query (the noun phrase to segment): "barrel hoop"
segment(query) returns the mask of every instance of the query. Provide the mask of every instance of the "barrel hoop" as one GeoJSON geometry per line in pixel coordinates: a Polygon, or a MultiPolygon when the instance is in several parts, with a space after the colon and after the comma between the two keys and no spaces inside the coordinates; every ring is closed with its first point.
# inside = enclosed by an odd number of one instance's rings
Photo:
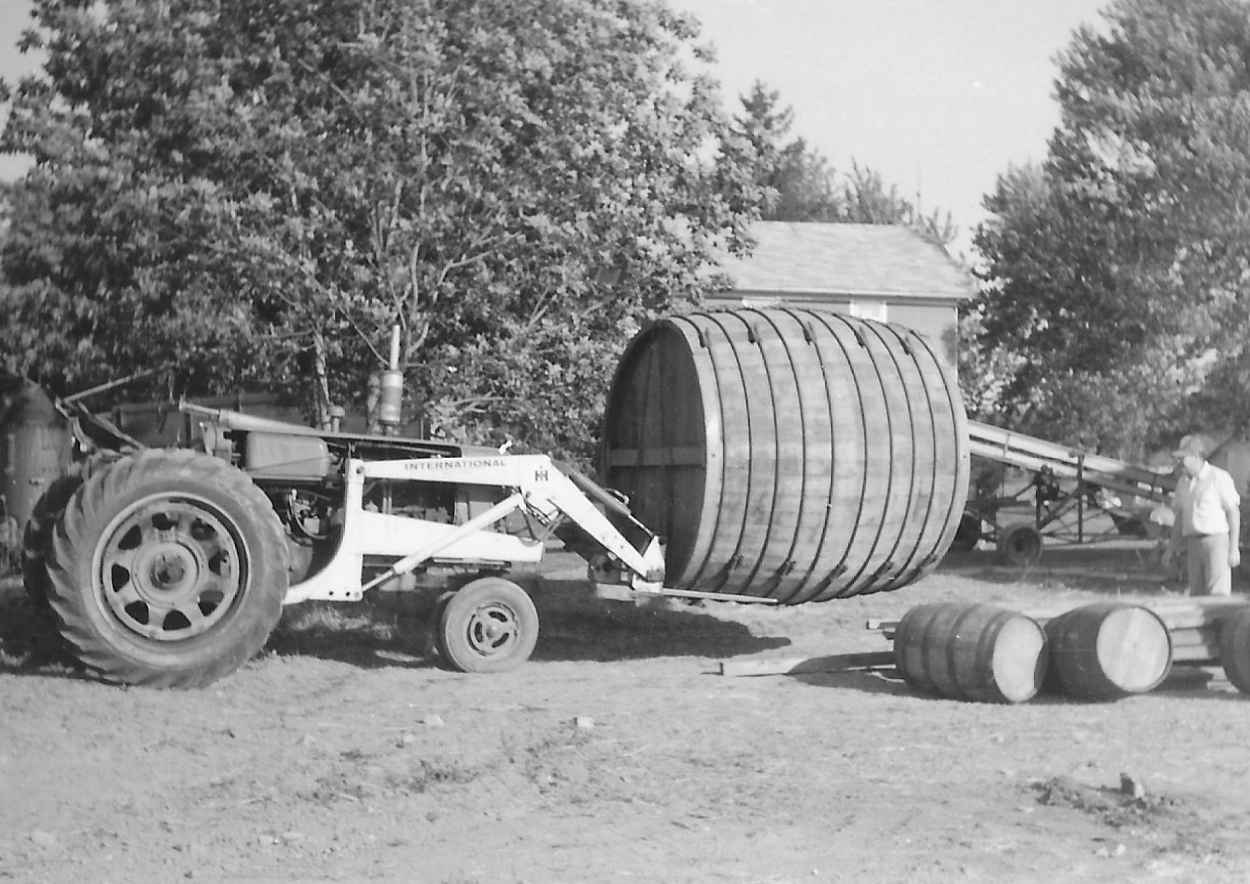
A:
{"type": "MultiPolygon", "coordinates": [[[[803,329],[805,341],[817,349],[815,363],[820,373],[824,389],[824,402],[832,422],[834,414],[834,393],[829,373],[831,369],[830,360],[824,358],[820,350],[817,329],[818,321],[825,329],[834,344],[850,364],[845,349],[822,318],[809,309],[783,307],[782,311],[793,317],[803,329]]],[[[788,601],[801,602],[819,595],[837,578],[847,571],[846,553],[829,573],[827,578],[816,581],[815,585],[809,585],[826,548],[833,519],[827,516],[821,523],[819,535],[803,577],[799,582],[796,591],[788,601]]],[[[830,474],[827,492],[824,496],[824,510],[826,514],[832,513],[835,488],[834,478],[830,474]]],[[[852,535],[859,524],[857,517],[851,529],[852,535]]],[[[862,493],[857,505],[862,507],[862,493]]],[[[836,464],[831,462],[831,473],[836,464]]]]}
{"type": "MultiPolygon", "coordinates": [[[[776,335],[786,355],[786,363],[789,367],[786,380],[793,380],[799,425],[802,429],[802,435],[805,439],[813,419],[807,412],[803,394],[803,386],[799,371],[799,360],[789,338],[775,317],[784,315],[802,325],[790,311],[778,311],[774,313],[760,312],[761,322],[768,324],[776,335]]],[[[788,529],[789,537],[783,560],[787,565],[775,575],[775,584],[766,595],[788,603],[802,587],[799,583],[785,598],[779,593],[780,578],[790,573],[794,568],[793,558],[807,511],[801,506],[793,523],[788,529]]],[[[780,443],[775,464],[772,506],[770,510],[769,527],[765,540],[766,550],[778,526],[777,507],[782,489],[780,480],[782,467],[780,443]]],[[[800,447],[801,461],[797,474],[801,477],[799,501],[806,500],[808,492],[808,449],[806,445],[800,447]]],[[[783,434],[782,416],[775,407],[773,413],[775,436],[780,440],[783,434]]],[[[778,388],[772,381],[772,371],[767,360],[763,360],[770,377],[770,389],[778,388]]],[[[763,566],[763,555],[758,566],[763,566]]],[[[780,370],[784,371],[784,366],[776,366],[780,370]]]]}
{"type": "MultiPolygon", "coordinates": [[[[736,537],[734,544],[734,552],[727,558],[729,564],[720,572],[719,579],[720,584],[711,591],[722,588],[731,579],[731,573],[743,562],[742,545],[749,516],[749,506],[744,506],[740,522],[735,525],[736,537]]],[[[709,313],[702,316],[723,335],[728,344],[728,349],[736,370],[736,375],[744,380],[744,396],[746,396],[745,383],[745,375],[739,350],[733,344],[733,338],[724,321],[726,316],[732,316],[747,324],[740,314],[729,314],[709,313]]],[[[755,459],[753,455],[746,457],[746,486],[749,491],[755,478],[755,459]]],[[[753,439],[752,415],[747,395],[747,406],[744,410],[744,429],[748,440],[753,439]]],[[[717,513],[717,535],[719,528],[722,513],[717,513]]],[[[725,470],[729,467],[726,457],[725,470]]],[[[709,546],[709,559],[712,551],[709,546]]]]}
{"type": "MultiPolygon", "coordinates": [[[[923,516],[912,513],[912,503],[915,497],[914,490],[917,486],[937,490],[938,460],[936,451],[937,439],[932,392],[914,352],[907,347],[907,338],[916,335],[910,330],[901,330],[895,327],[887,327],[896,337],[918,379],[923,397],[923,403],[914,403],[911,395],[907,396],[912,441],[912,480],[905,512],[907,522],[919,522],[919,529],[907,545],[908,551],[897,573],[885,586],[891,588],[908,582],[907,578],[921,552],[921,543],[930,524],[934,493],[930,493],[925,500],[923,516]],[[920,464],[920,451],[933,452],[925,482],[920,481],[921,477],[915,474],[920,464]],[[923,433],[926,445],[918,444],[923,433]],[[927,422],[919,419],[927,416],[927,422]]],[[[903,544],[905,532],[900,530],[895,548],[903,544]]]]}
{"type": "Polygon", "coordinates": [[[911,629],[918,629],[919,641],[917,642],[908,633],[909,645],[918,645],[918,651],[923,677],[923,686],[932,691],[942,693],[932,675],[933,667],[931,663],[933,653],[934,631],[931,623],[941,613],[942,605],[932,604],[921,606],[908,612],[903,619],[910,621],[913,617],[922,622],[911,629]]]}
{"type": "MultiPolygon", "coordinates": [[[[714,400],[721,415],[722,429],[724,425],[724,412],[725,392],[721,384],[720,373],[716,368],[716,352],[713,348],[711,340],[714,329],[727,339],[729,335],[712,314],[698,314],[690,318],[704,347],[708,349],[712,370],[709,374],[715,386],[714,400]],[[693,322],[696,318],[707,322],[693,322]]],[[[712,561],[712,557],[725,513],[721,507],[715,507],[712,528],[701,562],[694,562],[693,553],[698,551],[692,549],[692,560],[687,569],[693,583],[699,581],[712,561]]],[[[728,456],[725,452],[721,459],[720,475],[716,477],[719,491],[723,495],[728,467],[728,456]]],[[[732,555],[726,565],[711,577],[717,581],[728,580],[728,572],[732,565],[732,555]]],[[[745,417],[749,431],[750,417],[748,413],[745,417]]],[[[742,369],[738,366],[739,375],[742,369]]],[[[710,474],[707,481],[711,481],[710,474]]]]}
{"type": "MultiPolygon", "coordinates": [[[[862,375],[848,353],[848,361],[854,381],[853,385],[860,413],[861,440],[865,454],[865,462],[860,483],[860,492],[857,499],[855,524],[848,541],[842,573],[842,585],[833,597],[843,597],[847,588],[853,584],[859,572],[854,570],[852,563],[846,561],[861,533],[869,478],[867,459],[870,444],[864,388],[869,378],[862,375]]],[[[862,349],[867,351],[868,347],[859,323],[840,315],[831,318],[850,331],[862,349]]],[[[870,374],[880,384],[879,370],[870,353],[867,361],[871,369],[870,374]]],[[[860,569],[866,564],[867,556],[861,556],[860,569]]],[[[886,417],[888,430],[889,416],[887,411],[886,417]]]]}
{"type": "Polygon", "coordinates": [[[946,404],[953,422],[953,437],[956,441],[956,468],[951,485],[952,492],[942,524],[946,526],[938,539],[935,548],[939,553],[945,553],[954,537],[964,506],[970,471],[970,463],[967,440],[967,419],[959,393],[957,381],[945,364],[937,355],[927,340],[917,334],[916,339],[919,346],[927,355],[936,369],[946,397],[946,404]]]}
{"type": "MultiPolygon", "coordinates": [[[[868,570],[882,540],[887,524],[886,518],[890,513],[890,498],[895,478],[895,470],[891,469],[885,472],[885,488],[882,497],[882,516],[871,545],[863,556],[861,564],[858,570],[837,593],[837,597],[844,598],[858,594],[863,587],[858,585],[863,578],[874,576],[877,569],[868,570]]],[[[884,410],[886,421],[886,438],[893,440],[895,417],[888,405],[887,396],[887,380],[882,371],[884,366],[882,361],[874,357],[869,360],[882,393],[882,399],[886,406],[884,410]]],[[[856,333],[857,338],[866,337],[860,330],[867,329],[885,348],[891,362],[897,365],[890,350],[869,320],[860,320],[856,323],[849,323],[856,333]]],[[[869,471],[865,460],[865,483],[869,471]]],[[[890,456],[892,461],[893,455],[893,448],[891,444],[890,456]]],[[[864,347],[868,349],[866,341],[864,347]]]]}
{"type": "MultiPolygon", "coordinates": [[[[840,580],[849,570],[848,559],[859,531],[867,484],[867,470],[862,470],[859,479],[859,492],[855,497],[853,518],[849,519],[849,528],[841,558],[830,571],[828,578],[822,580],[793,601],[801,602],[822,596],[835,582],[840,580]]],[[[865,403],[855,364],[842,339],[835,331],[833,322],[855,332],[857,340],[862,341],[853,323],[847,322],[844,317],[807,311],[813,326],[821,325],[829,335],[830,348],[841,352],[852,377],[855,381],[852,385],[860,414],[865,413],[865,403]]],[[[832,360],[819,357],[818,362],[824,382],[831,415],[833,414],[834,385],[829,375],[832,360]]],[[[831,537],[830,531],[832,519],[827,519],[823,528],[816,555],[808,574],[813,573],[831,537]]],[[[861,443],[866,453],[868,444],[866,424],[862,419],[859,423],[861,443]]],[[[828,496],[827,507],[831,508],[834,502],[835,484],[831,481],[828,496]]]]}
{"type": "MultiPolygon", "coordinates": [[[[935,557],[935,546],[922,546],[933,522],[935,499],[939,492],[939,482],[943,474],[940,462],[938,423],[939,417],[935,404],[936,391],[932,390],[927,380],[931,376],[921,371],[921,377],[926,390],[925,403],[927,408],[929,432],[927,450],[933,453],[928,479],[928,486],[931,490],[926,502],[922,531],[917,538],[911,562],[907,563],[912,572],[901,575],[903,583],[911,582],[935,557]]],[[[908,330],[907,336],[921,347],[909,351],[918,368],[920,364],[919,356],[922,352],[932,358],[932,354],[923,341],[914,331],[908,330]]],[[[935,362],[933,367],[938,369],[937,380],[942,393],[949,399],[950,394],[946,387],[946,379],[935,362]]],[[[949,501],[943,519],[935,524],[943,527],[938,530],[936,540],[940,538],[951,515],[949,501]]],[[[958,490],[952,487],[949,499],[953,501],[958,495],[958,490]]]]}
{"type": "MultiPolygon", "coordinates": [[[[905,540],[909,540],[908,529],[913,522],[912,513],[912,503],[915,498],[917,453],[921,446],[916,445],[917,431],[917,418],[916,407],[907,385],[908,368],[913,369],[921,387],[924,388],[924,379],[905,346],[893,347],[891,343],[902,345],[902,336],[896,327],[874,323],[873,330],[883,342],[898,373],[899,385],[906,404],[906,426],[909,431],[907,437],[910,441],[910,452],[907,477],[907,493],[902,505],[902,519],[898,530],[893,537],[893,545],[886,557],[886,563],[894,563],[901,549],[905,550],[909,544],[912,548],[900,570],[905,569],[915,551],[914,543],[905,544],[905,540]],[[906,358],[899,358],[898,348],[904,351],[906,358]]],[[[919,531],[914,539],[919,540],[919,531]]],[[[878,584],[882,587],[889,584],[878,584]]],[[[882,574],[888,573],[883,569],[882,574]]]]}
{"type": "Polygon", "coordinates": [[[1010,615],[1003,611],[988,612],[990,620],[981,631],[974,654],[974,660],[985,662],[987,671],[983,683],[975,685],[977,699],[984,699],[992,692],[996,692],[1004,698],[1005,697],[993,671],[994,648],[1007,619],[1010,615]]]}
{"type": "Polygon", "coordinates": [[[962,418],[962,406],[953,395],[949,373],[925,340],[911,328],[897,329],[904,347],[911,355],[925,389],[925,402],[929,416],[929,438],[932,444],[924,450],[934,452],[928,486],[932,491],[927,500],[922,528],[915,541],[912,558],[884,589],[891,589],[911,583],[938,562],[953,538],[954,526],[951,521],[956,509],[962,512],[966,477],[966,446],[959,434],[966,432],[962,418]],[[952,482],[939,484],[943,472],[938,443],[949,436],[955,440],[956,471],[952,482]],[[946,500],[937,504],[942,518],[934,520],[935,499],[941,494],[946,500]],[[939,433],[939,427],[949,417],[952,433],[939,433]],[[927,372],[921,367],[925,363],[932,371],[927,372]],[[939,529],[935,538],[931,528],[939,529]],[[936,384],[929,384],[930,379],[936,379],[936,384]],[[944,401],[945,409],[938,407],[944,401]]]}
{"type": "Polygon", "coordinates": [[[919,672],[911,672],[912,677],[919,689],[934,693],[940,693],[939,688],[932,676],[933,667],[931,663],[933,631],[931,627],[933,620],[937,618],[942,610],[940,605],[930,604],[921,606],[908,612],[903,619],[906,624],[902,650],[912,649],[919,659],[919,672]]]}
{"type": "MultiPolygon", "coordinates": [[[[765,532],[760,545],[760,552],[756,557],[754,564],[744,580],[748,586],[754,581],[762,566],[775,524],[779,489],[780,459],[780,435],[779,414],[774,402],[769,409],[772,425],[772,437],[778,441],[778,450],[773,462],[772,480],[769,484],[770,496],[765,532]]],[[[757,309],[749,308],[741,312],[755,314],[759,319],[741,318],[747,330],[747,341],[763,351],[764,345],[763,337],[760,333],[760,322],[768,322],[767,316],[757,309]]],[[[775,390],[773,368],[766,357],[761,356],[761,362],[768,389],[775,390]]],[[[778,336],[789,357],[789,351],[785,344],[783,336],[778,332],[778,336]]],[[[752,446],[751,464],[755,462],[755,452],[752,446]]],[[[761,594],[771,596],[770,591],[761,594]]]]}
{"type": "MultiPolygon", "coordinates": [[[[688,346],[692,335],[706,354],[698,357],[692,349],[691,359],[699,379],[704,417],[704,441],[705,448],[703,513],[711,509],[717,512],[716,520],[706,519],[701,522],[697,535],[693,539],[682,573],[688,575],[687,582],[693,582],[706,567],[712,549],[720,509],[709,505],[714,501],[719,500],[723,492],[726,464],[725,452],[721,450],[718,457],[713,457],[713,446],[722,445],[724,421],[722,402],[721,381],[713,365],[710,339],[705,328],[690,317],[673,317],[669,322],[681,333],[688,346]],[[721,431],[713,433],[713,427],[721,431]]],[[[669,574],[669,580],[676,578],[677,574],[669,574]]]]}
{"type": "Polygon", "coordinates": [[[976,606],[966,606],[957,616],[951,630],[950,640],[946,642],[945,651],[948,673],[950,677],[952,692],[956,699],[971,699],[973,695],[966,686],[960,683],[958,664],[958,639],[961,627],[976,611],[976,606]]]}

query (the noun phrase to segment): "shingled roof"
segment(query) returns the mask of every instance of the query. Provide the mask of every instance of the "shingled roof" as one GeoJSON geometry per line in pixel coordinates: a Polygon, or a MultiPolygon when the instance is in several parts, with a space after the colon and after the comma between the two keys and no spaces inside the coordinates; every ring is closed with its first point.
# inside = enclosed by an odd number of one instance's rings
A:
{"type": "Polygon", "coordinates": [[[747,258],[724,257],[720,267],[733,281],[732,291],[786,294],[837,294],[887,297],[893,299],[914,297],[957,300],[973,296],[977,292],[970,274],[949,257],[945,250],[905,226],[808,222],[762,222],[755,223],[750,230],[759,245],[747,258]]]}

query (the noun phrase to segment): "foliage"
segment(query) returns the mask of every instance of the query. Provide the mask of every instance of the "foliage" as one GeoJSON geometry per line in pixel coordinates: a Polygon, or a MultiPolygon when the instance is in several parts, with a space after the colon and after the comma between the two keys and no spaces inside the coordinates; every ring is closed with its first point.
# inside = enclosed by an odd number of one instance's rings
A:
{"type": "Polygon", "coordinates": [[[823,156],[809,147],[803,138],[789,138],[795,117],[792,108],[780,106],[780,93],[767,88],[763,82],[756,80],[749,94],[738,97],[743,110],[734,120],[736,130],[750,147],[753,173],[757,182],[766,189],[766,201],[761,216],[766,220],[797,221],[839,221],[843,213],[832,170],[823,156]]]}
{"type": "Polygon", "coordinates": [[[35,0],[38,23],[25,42],[47,54],[42,73],[19,84],[0,148],[33,154],[37,164],[13,191],[10,230],[1,255],[12,323],[0,331],[0,344],[41,380],[62,391],[157,363],[174,366],[177,386],[201,393],[243,385],[310,392],[319,415],[330,401],[360,400],[366,374],[387,362],[386,335],[393,323],[402,327],[401,363],[415,401],[445,434],[490,443],[516,431],[535,446],[584,456],[590,452],[610,369],[630,330],[655,314],[698,299],[717,248],[739,249],[760,190],[741,166],[746,154],[717,105],[715,82],[688,69],[703,56],[694,22],[651,0],[375,0],[180,0],[95,3],[35,0]]]}
{"type": "Polygon", "coordinates": [[[754,179],[766,192],[761,214],[765,220],[884,224],[900,224],[912,227],[939,244],[949,245],[958,233],[948,212],[934,211],[926,214],[899,193],[898,186],[887,184],[881,173],[852,159],[851,170],[840,174],[801,137],[790,137],[794,119],[793,108],[781,106],[779,92],[756,80],[748,94],[738,97],[743,110],[734,118],[735,129],[749,147],[754,179]]]}
{"type": "Polygon", "coordinates": [[[1046,435],[1133,455],[1199,424],[1228,430],[1250,418],[1244,390],[1250,380],[1250,358],[1245,333],[1250,302],[1250,206],[1245,197],[1250,174],[1250,68],[1250,7],[1238,0],[1118,0],[1104,13],[1105,28],[1080,28],[1061,57],[1056,92],[1062,114],[1043,165],[1007,170],[984,202],[992,217],[976,233],[974,244],[984,258],[981,349],[1008,354],[998,409],[1014,425],[1046,435]]]}

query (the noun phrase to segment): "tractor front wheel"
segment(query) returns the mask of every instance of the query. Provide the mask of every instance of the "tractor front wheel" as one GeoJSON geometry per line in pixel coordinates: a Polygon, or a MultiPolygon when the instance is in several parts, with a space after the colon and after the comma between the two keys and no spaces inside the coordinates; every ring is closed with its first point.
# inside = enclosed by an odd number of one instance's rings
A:
{"type": "Polygon", "coordinates": [[[243,472],[216,458],[192,451],[146,450],[117,461],[87,478],[71,497],[52,535],[47,554],[48,598],[63,637],[80,663],[106,681],[162,687],[197,687],[231,673],[260,650],[280,616],[287,585],[287,547],[279,521],[268,499],[243,472]]]}
{"type": "Polygon", "coordinates": [[[463,672],[501,672],[514,669],[529,658],[535,646],[539,628],[538,614],[530,597],[520,586],[502,578],[488,577],[472,581],[460,589],[443,605],[437,626],[437,647],[449,666],[463,672]]]}

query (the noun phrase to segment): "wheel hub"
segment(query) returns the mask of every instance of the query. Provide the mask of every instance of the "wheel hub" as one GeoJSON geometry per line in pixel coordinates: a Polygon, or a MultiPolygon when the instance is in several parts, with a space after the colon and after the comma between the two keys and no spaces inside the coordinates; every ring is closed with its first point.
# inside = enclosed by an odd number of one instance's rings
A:
{"type": "Polygon", "coordinates": [[[468,635],[470,644],[476,652],[485,656],[507,653],[510,645],[516,640],[519,630],[516,614],[507,606],[496,603],[479,607],[471,616],[468,626],[468,635]]]}
{"type": "Polygon", "coordinates": [[[167,603],[174,595],[184,595],[198,584],[201,567],[195,552],[177,543],[162,543],[149,550],[143,550],[133,574],[139,593],[146,598],[159,599],[167,603]]]}
{"type": "Polygon", "coordinates": [[[139,502],[118,515],[102,536],[98,572],[104,601],[116,619],[132,632],[157,641],[179,641],[205,633],[218,623],[241,594],[247,578],[246,556],[227,520],[205,502],[194,498],[159,495],[139,502]]]}

